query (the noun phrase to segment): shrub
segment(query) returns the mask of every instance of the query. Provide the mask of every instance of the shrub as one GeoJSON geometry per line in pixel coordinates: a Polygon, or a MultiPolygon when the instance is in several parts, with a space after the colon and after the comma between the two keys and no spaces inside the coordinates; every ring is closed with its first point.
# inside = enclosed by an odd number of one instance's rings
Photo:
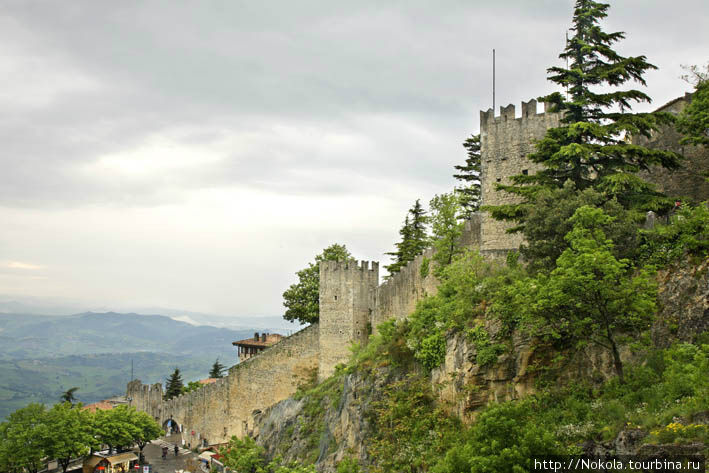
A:
{"type": "Polygon", "coordinates": [[[659,225],[651,230],[642,232],[643,243],[640,250],[642,259],[650,263],[664,266],[678,260],[686,253],[699,257],[709,257],[709,203],[705,202],[696,206],[685,205],[681,206],[677,213],[671,217],[669,224],[665,225],[659,225]]]}

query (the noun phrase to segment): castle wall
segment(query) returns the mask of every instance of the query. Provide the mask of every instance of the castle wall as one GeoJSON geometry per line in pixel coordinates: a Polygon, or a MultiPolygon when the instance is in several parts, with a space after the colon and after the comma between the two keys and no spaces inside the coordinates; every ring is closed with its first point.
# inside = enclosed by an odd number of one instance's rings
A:
{"type": "Polygon", "coordinates": [[[162,388],[159,383],[151,386],[142,385],[137,379],[128,385],[127,396],[132,398],[131,404],[139,410],[147,412],[162,424],[171,418],[183,427],[183,439],[194,447],[203,443],[213,444],[226,442],[232,435],[244,436],[253,425],[252,416],[255,411],[263,409],[294,394],[298,386],[311,377],[318,364],[319,342],[319,328],[316,323],[282,340],[254,357],[230,368],[227,376],[198,390],[167,401],[162,401],[162,388]]]}
{"type": "MultiPolygon", "coordinates": [[[[435,295],[439,284],[438,280],[432,273],[430,265],[428,273],[424,277],[421,273],[421,268],[425,259],[431,261],[435,251],[430,247],[424,253],[417,256],[399,271],[393,275],[385,282],[377,288],[376,301],[372,315],[371,324],[375,332],[378,325],[391,318],[402,320],[412,313],[418,301],[429,295],[435,295]]],[[[461,247],[472,248],[480,248],[480,235],[481,215],[477,214],[465,222],[459,243],[461,247]]]]}
{"type": "Polygon", "coordinates": [[[378,263],[373,261],[370,270],[368,262],[363,261],[358,265],[356,261],[322,261],[320,265],[320,337],[319,378],[323,379],[332,374],[336,365],[347,360],[349,356],[349,347],[352,342],[365,343],[370,333],[370,323],[372,310],[375,306],[376,289],[378,284],[378,263]]]}
{"type": "MultiPolygon", "coordinates": [[[[639,174],[644,178],[656,184],[658,190],[669,196],[697,202],[709,200],[709,185],[702,173],[709,170],[709,150],[703,147],[694,145],[680,145],[682,135],[671,126],[664,126],[657,132],[653,133],[650,139],[642,136],[633,138],[633,143],[655,149],[671,150],[683,155],[686,159],[682,161],[679,169],[672,171],[659,167],[655,167],[646,172],[639,174]]],[[[656,111],[665,112],[677,115],[691,102],[691,93],[676,99],[661,107],[656,111]]]]}
{"type": "Polygon", "coordinates": [[[126,397],[129,401],[129,405],[135,407],[136,409],[147,413],[157,420],[160,420],[162,411],[162,398],[163,394],[161,382],[151,385],[143,385],[140,380],[134,380],[128,383],[126,397]]]}
{"type": "MultiPolygon", "coordinates": [[[[536,113],[537,103],[534,99],[526,103],[522,102],[522,118],[515,118],[515,106],[500,107],[500,116],[495,118],[493,109],[480,112],[481,152],[481,199],[483,205],[499,205],[518,203],[518,197],[495,189],[496,184],[511,184],[510,177],[525,172],[533,174],[542,167],[528,160],[526,156],[534,150],[534,142],[544,137],[547,129],[559,125],[560,115],[555,113],[545,113],[536,113]]],[[[523,240],[521,235],[505,233],[511,225],[493,219],[486,213],[482,216],[481,253],[494,255],[519,248],[523,240]]]]}

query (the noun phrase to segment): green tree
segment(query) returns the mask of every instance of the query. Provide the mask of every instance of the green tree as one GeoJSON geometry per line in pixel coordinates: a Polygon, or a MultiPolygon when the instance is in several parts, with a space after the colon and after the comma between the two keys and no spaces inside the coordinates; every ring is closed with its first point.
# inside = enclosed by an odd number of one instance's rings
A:
{"type": "Polygon", "coordinates": [[[198,390],[206,386],[198,381],[191,381],[185,386],[183,386],[181,394],[187,393],[198,390]]]}
{"type": "Polygon", "coordinates": [[[46,440],[50,432],[46,423],[46,411],[43,405],[33,403],[10,414],[7,421],[2,426],[0,438],[2,461],[8,471],[25,471],[31,473],[35,473],[44,466],[44,460],[47,455],[46,448],[46,440]]]}
{"type": "Polygon", "coordinates": [[[532,272],[543,270],[549,271],[553,270],[559,257],[570,245],[564,237],[573,229],[570,219],[578,208],[587,205],[600,207],[614,219],[602,228],[607,236],[614,241],[613,254],[619,258],[635,258],[639,242],[637,227],[645,218],[645,213],[625,210],[615,199],[610,199],[591,187],[579,192],[571,181],[567,181],[563,188],[557,189],[542,189],[535,199],[535,205],[528,212],[523,231],[525,241],[520,248],[520,252],[532,272]]]}
{"type": "Polygon", "coordinates": [[[220,449],[220,454],[223,456],[222,463],[236,473],[266,473],[265,449],[256,443],[252,437],[246,437],[240,439],[233,435],[227,446],[220,449]]]}
{"type": "Polygon", "coordinates": [[[225,369],[226,369],[225,366],[220,363],[218,359],[216,359],[209,373],[209,377],[212,378],[223,378],[225,369]]]}
{"type": "Polygon", "coordinates": [[[73,387],[64,392],[61,396],[61,401],[70,403],[73,406],[76,399],[74,395],[74,393],[80,388],[76,387],[73,387]]]}
{"type": "Polygon", "coordinates": [[[140,429],[133,421],[135,410],[124,405],[120,405],[108,410],[97,410],[94,415],[93,424],[94,437],[100,444],[108,447],[110,451],[132,445],[141,435],[140,429]]]}
{"type": "Polygon", "coordinates": [[[695,66],[689,68],[690,74],[684,78],[695,85],[695,90],[691,102],[683,111],[679,116],[677,122],[677,130],[685,135],[681,142],[685,144],[699,145],[709,147],[709,63],[706,67],[706,72],[702,72],[699,68],[695,66]]]}
{"type": "Polygon", "coordinates": [[[631,332],[638,332],[649,328],[655,309],[656,286],[648,270],[632,268],[628,259],[618,260],[613,254],[613,242],[607,238],[603,228],[613,220],[600,209],[589,206],[584,206],[576,210],[570,221],[574,228],[565,236],[570,245],[559,258],[555,269],[548,275],[540,274],[535,283],[528,286],[529,306],[539,318],[538,328],[555,338],[559,338],[574,343],[578,347],[591,343],[609,350],[612,356],[613,366],[620,382],[624,382],[623,365],[620,355],[618,337],[631,332]]]}
{"type": "Polygon", "coordinates": [[[166,391],[164,397],[165,400],[168,400],[178,396],[183,393],[184,386],[180,370],[176,367],[174,371],[166,381],[166,391]]]}
{"type": "Polygon", "coordinates": [[[385,254],[394,257],[392,264],[385,266],[390,276],[401,270],[406,264],[424,251],[429,244],[429,239],[426,227],[428,223],[428,218],[425,211],[418,198],[414,205],[407,212],[404,224],[399,232],[401,238],[400,242],[395,244],[396,251],[385,254]]]}
{"type": "Polygon", "coordinates": [[[467,152],[467,158],[464,165],[453,166],[459,173],[453,175],[454,178],[462,182],[465,186],[455,189],[459,196],[460,204],[462,208],[460,217],[466,219],[471,218],[473,213],[478,211],[480,207],[481,191],[481,183],[480,179],[481,167],[480,140],[480,134],[468,138],[462,143],[467,152]]]}
{"type": "Polygon", "coordinates": [[[598,24],[606,16],[609,5],[589,0],[577,0],[573,16],[573,33],[559,57],[570,62],[568,67],[552,67],[548,69],[549,79],[567,90],[568,98],[559,91],[539,99],[552,105],[549,111],[562,113],[560,127],[548,129],[544,138],[536,143],[536,151],[528,156],[531,161],[544,167],[534,174],[513,176],[511,185],[497,185],[498,189],[521,196],[520,202],[490,208],[493,218],[516,221],[518,230],[522,230],[526,215],[534,203],[534,198],[539,188],[560,188],[570,179],[579,191],[593,186],[609,197],[615,197],[625,208],[640,208],[646,210],[665,210],[671,207],[672,201],[655,191],[654,187],[639,176],[638,172],[657,165],[670,169],[676,168],[681,157],[675,152],[649,148],[629,143],[628,135],[649,137],[652,131],[674,120],[668,113],[630,113],[631,103],[650,102],[650,97],[638,90],[618,90],[627,81],[635,81],[645,86],[643,73],[656,67],[646,61],[645,56],[625,57],[613,50],[612,45],[625,37],[623,32],[605,33],[598,24]]]}
{"type": "Polygon", "coordinates": [[[384,266],[388,273],[387,279],[392,275],[400,271],[409,259],[410,251],[410,246],[412,231],[411,223],[409,217],[408,212],[403,225],[398,234],[401,236],[401,240],[395,244],[396,250],[392,252],[385,253],[385,255],[394,257],[392,263],[384,266]]]}
{"type": "Polygon", "coordinates": [[[459,197],[456,193],[449,193],[434,196],[430,203],[431,214],[430,218],[432,230],[432,238],[433,246],[436,251],[433,258],[438,264],[438,272],[442,267],[451,263],[454,256],[462,251],[459,242],[463,228],[463,224],[459,217],[461,211],[461,207],[459,197]]]}
{"type": "Polygon", "coordinates": [[[283,304],[287,309],[284,315],[284,319],[290,321],[297,320],[304,324],[316,323],[319,319],[319,290],[320,284],[319,263],[323,261],[354,261],[345,245],[333,244],[323,250],[323,252],[315,257],[315,261],[306,268],[297,272],[298,283],[291,285],[283,294],[283,304]]]}
{"type": "Polygon", "coordinates": [[[55,458],[65,473],[72,459],[88,454],[91,446],[95,445],[90,419],[91,413],[78,409],[73,409],[69,402],[55,404],[46,414],[45,420],[48,429],[45,441],[45,452],[49,458],[55,458]]]}
{"type": "Polygon", "coordinates": [[[132,424],[137,428],[136,435],[133,439],[138,446],[140,451],[140,457],[143,458],[143,449],[151,441],[165,434],[158,424],[151,416],[144,412],[133,409],[130,414],[132,424]]]}

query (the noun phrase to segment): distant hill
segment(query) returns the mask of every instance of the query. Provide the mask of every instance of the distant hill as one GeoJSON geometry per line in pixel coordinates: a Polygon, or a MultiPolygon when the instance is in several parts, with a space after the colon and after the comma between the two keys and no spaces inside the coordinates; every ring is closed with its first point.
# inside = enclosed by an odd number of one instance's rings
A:
{"type": "Polygon", "coordinates": [[[218,358],[222,364],[228,367],[236,364],[238,360],[232,341],[251,337],[263,328],[243,330],[192,324],[161,315],[144,315],[132,313],[94,313],[88,312],[69,316],[17,314],[0,314],[0,420],[14,410],[31,402],[55,403],[64,390],[77,386],[77,400],[88,403],[124,393],[126,383],[130,380],[132,360],[134,368],[134,377],[146,383],[164,382],[177,365],[182,370],[184,382],[206,378],[213,362],[218,358]]]}
{"type": "MultiPolygon", "coordinates": [[[[183,373],[184,382],[205,378],[214,360],[211,356],[179,355],[160,353],[141,352],[135,353],[79,355],[51,358],[0,361],[0,421],[13,411],[33,401],[50,405],[59,401],[60,394],[72,387],[80,387],[75,394],[77,400],[87,404],[125,393],[125,387],[130,379],[132,360],[134,368],[134,377],[150,383],[161,382],[164,386],[166,377],[178,366],[183,373]]],[[[233,360],[228,365],[234,365],[233,360]]]]}
{"type": "Polygon", "coordinates": [[[0,314],[0,359],[20,359],[103,353],[152,352],[174,353],[182,355],[193,354],[218,356],[224,359],[236,360],[236,354],[230,342],[253,336],[253,330],[234,330],[203,325],[197,326],[160,315],[121,314],[110,312],[106,313],[86,313],[67,316],[49,316],[18,314],[0,314]]]}

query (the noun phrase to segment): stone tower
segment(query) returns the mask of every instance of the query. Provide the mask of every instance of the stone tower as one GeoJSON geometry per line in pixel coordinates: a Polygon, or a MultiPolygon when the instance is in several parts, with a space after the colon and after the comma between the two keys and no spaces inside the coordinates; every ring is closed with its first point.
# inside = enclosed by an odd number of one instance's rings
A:
{"type": "Polygon", "coordinates": [[[354,341],[365,344],[371,328],[371,315],[375,306],[376,291],[378,284],[378,262],[371,262],[371,270],[368,262],[362,261],[360,265],[355,261],[322,261],[320,265],[320,288],[319,305],[320,309],[319,328],[320,333],[319,379],[324,379],[333,373],[336,365],[347,361],[350,355],[349,346],[354,341]]]}
{"type": "MultiPolygon", "coordinates": [[[[528,160],[526,156],[534,150],[534,142],[544,137],[547,129],[559,126],[560,115],[556,113],[546,113],[547,106],[545,103],[545,113],[537,113],[537,100],[531,100],[527,103],[522,102],[521,118],[515,118],[515,106],[511,104],[506,107],[500,107],[500,116],[495,118],[493,109],[480,112],[481,150],[481,196],[483,205],[497,205],[515,203],[516,196],[495,189],[496,184],[511,184],[510,177],[519,174],[533,174],[542,167],[528,160]]],[[[481,233],[481,253],[489,255],[501,255],[518,248],[522,242],[522,236],[518,234],[506,234],[508,224],[494,220],[486,213],[482,218],[481,233]]]]}

